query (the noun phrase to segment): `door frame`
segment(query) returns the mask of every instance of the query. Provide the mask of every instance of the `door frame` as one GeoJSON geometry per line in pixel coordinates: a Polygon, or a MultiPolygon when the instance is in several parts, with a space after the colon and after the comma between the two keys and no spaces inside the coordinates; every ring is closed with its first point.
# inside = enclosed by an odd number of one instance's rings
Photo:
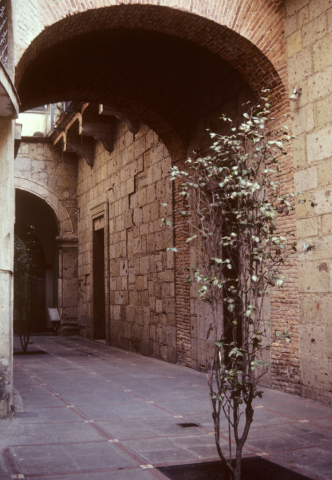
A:
{"type": "Polygon", "coordinates": [[[93,263],[93,234],[95,230],[98,230],[98,224],[103,225],[104,231],[104,278],[105,300],[105,335],[106,341],[110,346],[110,306],[109,299],[110,301],[109,286],[109,203],[106,201],[90,209],[91,217],[91,244],[90,253],[92,286],[91,291],[91,310],[93,322],[93,335],[94,333],[94,286],[93,263]]]}

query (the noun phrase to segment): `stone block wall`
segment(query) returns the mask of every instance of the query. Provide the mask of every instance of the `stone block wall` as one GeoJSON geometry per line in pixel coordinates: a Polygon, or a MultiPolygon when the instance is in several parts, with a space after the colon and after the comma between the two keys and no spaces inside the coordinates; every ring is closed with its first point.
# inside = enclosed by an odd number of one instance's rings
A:
{"type": "Polygon", "coordinates": [[[332,150],[332,115],[331,111],[332,99],[332,3],[328,0],[296,0],[286,2],[286,14],[285,31],[287,46],[289,81],[291,89],[302,88],[302,96],[291,105],[293,133],[296,137],[293,144],[295,175],[295,190],[303,193],[303,197],[313,199],[317,204],[313,209],[308,203],[296,205],[298,246],[316,244],[316,249],[299,256],[300,327],[299,332],[301,384],[302,394],[314,399],[332,402],[332,351],[331,342],[332,322],[330,313],[332,309],[332,289],[331,278],[332,256],[332,150]]]}
{"type": "Polygon", "coordinates": [[[92,311],[91,279],[92,265],[92,213],[100,203],[108,202],[109,254],[109,302],[110,340],[111,345],[154,356],[172,362],[176,362],[176,333],[174,267],[174,254],[166,249],[173,246],[173,231],[162,226],[161,217],[172,218],[172,185],[168,178],[168,171],[171,165],[171,160],[165,147],[154,132],[142,124],[135,138],[123,124],[118,124],[113,152],[109,154],[98,142],[96,146],[94,168],[90,169],[83,160],[79,160],[78,184],[79,232],[79,270],[80,292],[79,306],[81,329],[87,337],[94,337],[92,311]],[[167,207],[161,206],[167,202],[167,207]]]}

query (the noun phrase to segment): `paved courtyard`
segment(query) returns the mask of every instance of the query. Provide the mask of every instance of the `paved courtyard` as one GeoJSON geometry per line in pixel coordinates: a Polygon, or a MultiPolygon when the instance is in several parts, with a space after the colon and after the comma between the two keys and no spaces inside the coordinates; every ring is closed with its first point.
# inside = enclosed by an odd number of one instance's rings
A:
{"type": "MultiPolygon", "coordinates": [[[[211,461],[218,459],[215,447],[206,376],[199,372],[117,349],[76,337],[34,336],[29,351],[42,351],[46,353],[15,356],[16,415],[13,419],[0,421],[0,446],[1,450],[0,479],[97,480],[150,480],[167,478],[154,467],[159,466],[211,461]],[[197,427],[183,428],[180,423],[197,423],[197,427]]],[[[332,406],[265,389],[264,397],[256,402],[254,422],[245,449],[245,455],[259,455],[306,475],[313,479],[332,479],[332,406]]],[[[223,430],[227,435],[227,424],[223,422],[223,430]]]]}

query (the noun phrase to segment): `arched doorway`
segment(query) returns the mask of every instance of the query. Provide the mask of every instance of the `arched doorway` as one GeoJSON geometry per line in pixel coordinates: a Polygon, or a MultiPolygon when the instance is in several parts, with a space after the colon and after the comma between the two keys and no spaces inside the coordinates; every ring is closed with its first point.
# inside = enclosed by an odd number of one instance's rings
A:
{"type": "MultiPolygon", "coordinates": [[[[56,217],[51,207],[44,201],[35,195],[22,190],[16,189],[16,213],[15,230],[17,259],[20,252],[23,258],[28,247],[30,251],[31,263],[33,267],[33,281],[31,287],[30,311],[31,317],[31,333],[44,332],[52,328],[47,316],[47,308],[57,307],[58,295],[57,290],[58,268],[58,253],[56,245],[56,238],[58,234],[58,227],[56,217]]],[[[25,292],[20,296],[23,287],[21,284],[24,273],[24,266],[18,264],[19,259],[15,264],[14,290],[14,326],[19,324],[25,314],[22,308],[27,301],[25,292]]]]}

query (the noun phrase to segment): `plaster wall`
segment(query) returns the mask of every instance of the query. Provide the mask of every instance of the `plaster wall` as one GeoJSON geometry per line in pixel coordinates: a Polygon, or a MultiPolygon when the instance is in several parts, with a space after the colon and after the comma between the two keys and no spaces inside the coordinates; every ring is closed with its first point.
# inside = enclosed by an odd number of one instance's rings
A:
{"type": "Polygon", "coordinates": [[[305,245],[316,244],[316,249],[299,256],[299,284],[300,318],[299,333],[302,395],[318,400],[332,402],[332,323],[331,319],[332,301],[332,247],[332,144],[331,140],[332,124],[332,85],[331,81],[332,69],[332,3],[327,0],[295,0],[286,2],[286,15],[285,32],[287,43],[288,69],[291,90],[302,88],[302,95],[291,106],[294,139],[293,148],[295,175],[295,190],[303,193],[303,197],[313,199],[318,204],[313,208],[307,203],[296,205],[298,245],[305,245]]]}

